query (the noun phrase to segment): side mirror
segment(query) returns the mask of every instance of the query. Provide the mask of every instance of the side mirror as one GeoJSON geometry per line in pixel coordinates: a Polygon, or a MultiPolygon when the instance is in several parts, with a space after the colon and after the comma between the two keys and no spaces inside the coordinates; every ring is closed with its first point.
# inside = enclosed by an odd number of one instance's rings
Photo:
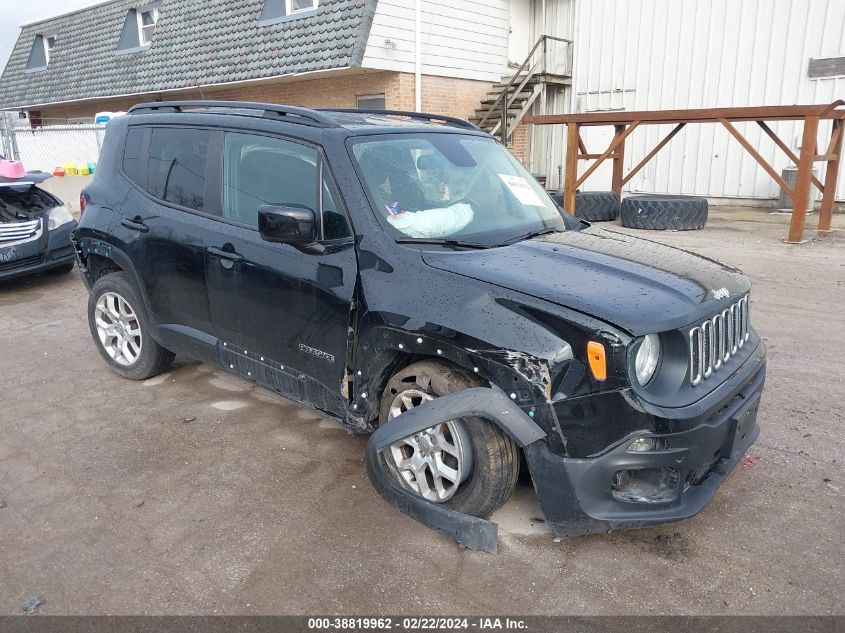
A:
{"type": "Polygon", "coordinates": [[[262,239],[270,242],[288,244],[299,247],[314,244],[316,240],[316,219],[315,212],[309,208],[266,204],[260,206],[258,212],[258,228],[262,239]]]}

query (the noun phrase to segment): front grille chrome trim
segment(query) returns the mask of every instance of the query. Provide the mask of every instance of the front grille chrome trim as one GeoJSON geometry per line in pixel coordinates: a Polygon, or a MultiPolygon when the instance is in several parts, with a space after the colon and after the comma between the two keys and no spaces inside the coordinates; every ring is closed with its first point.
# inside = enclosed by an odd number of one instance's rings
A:
{"type": "Polygon", "coordinates": [[[692,327],[688,332],[689,348],[689,378],[691,386],[696,386],[722,368],[744,345],[750,336],[750,297],[746,295],[716,315],[700,324],[692,327]]]}

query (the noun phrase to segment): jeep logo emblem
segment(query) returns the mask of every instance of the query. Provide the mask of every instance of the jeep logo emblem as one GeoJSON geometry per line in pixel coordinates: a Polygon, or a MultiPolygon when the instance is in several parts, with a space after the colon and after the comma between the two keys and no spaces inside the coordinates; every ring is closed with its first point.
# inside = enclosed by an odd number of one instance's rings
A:
{"type": "Polygon", "coordinates": [[[713,295],[715,299],[719,300],[726,299],[730,297],[730,292],[725,288],[723,287],[716,290],[712,290],[713,295]]]}

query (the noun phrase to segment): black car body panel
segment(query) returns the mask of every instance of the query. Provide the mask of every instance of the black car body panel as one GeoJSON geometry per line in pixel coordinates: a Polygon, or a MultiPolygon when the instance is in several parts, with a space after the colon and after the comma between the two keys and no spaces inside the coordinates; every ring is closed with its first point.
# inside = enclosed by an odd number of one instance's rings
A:
{"type": "Polygon", "coordinates": [[[88,286],[107,271],[124,270],[133,281],[157,342],[172,351],[215,364],[340,420],[350,432],[369,433],[378,427],[379,398],[388,379],[400,369],[422,358],[443,359],[476,374],[509,399],[545,436],[524,448],[544,512],[559,533],[575,533],[678,519],[698,512],[757,433],[756,421],[738,409],[750,398],[758,400],[765,374],[765,346],[751,327],[718,371],[694,386],[690,380],[689,332],[697,323],[728,310],[749,293],[750,282],[734,269],[690,253],[594,227],[562,213],[559,231],[499,247],[472,249],[447,244],[399,243],[383,228],[349,147],[361,137],[409,134],[489,136],[464,128],[347,114],[330,115],[338,125],[297,123],[265,113],[263,117],[208,111],[140,111],[110,121],[96,177],[85,192],[87,208],[73,237],[88,286]],[[352,235],[304,248],[262,240],[256,228],[222,218],[221,151],[230,134],[248,134],[298,143],[320,167],[337,206],[336,215],[347,219],[352,235]],[[211,149],[204,182],[205,199],[201,211],[161,200],[127,176],[122,165],[128,130],[157,128],[202,130],[211,149]],[[652,463],[661,468],[673,451],[684,451],[671,501],[621,499],[610,492],[616,473],[652,463]],[[659,335],[665,349],[654,379],[642,387],[632,376],[635,354],[645,334],[659,335]],[[602,344],[607,353],[607,378],[593,377],[585,350],[590,341],[602,344]],[[659,437],[661,449],[629,457],[628,444],[640,437],[659,437]],[[742,441],[735,441],[738,416],[743,420],[742,441]]]}
{"type": "Polygon", "coordinates": [[[70,236],[76,225],[67,211],[65,216],[71,220],[51,228],[50,215],[51,210],[63,207],[62,201],[33,183],[45,180],[42,173],[16,180],[0,179],[0,280],[15,278],[66,266],[73,263],[75,258],[70,236]]]}

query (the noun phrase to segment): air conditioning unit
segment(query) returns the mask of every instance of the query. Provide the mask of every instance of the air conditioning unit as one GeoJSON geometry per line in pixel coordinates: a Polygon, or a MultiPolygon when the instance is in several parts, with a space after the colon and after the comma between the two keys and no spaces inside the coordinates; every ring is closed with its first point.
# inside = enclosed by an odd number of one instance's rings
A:
{"type": "MultiPolygon", "coordinates": [[[[797,179],[798,167],[787,167],[782,170],[781,175],[784,180],[794,190],[797,179]]],[[[777,210],[782,211],[791,212],[793,208],[793,202],[783,189],[781,189],[777,205],[777,210]]],[[[812,212],[815,202],[818,197],[818,188],[811,182],[805,209],[812,212]]],[[[812,174],[818,179],[820,174],[819,169],[813,169],[812,174]]]]}

